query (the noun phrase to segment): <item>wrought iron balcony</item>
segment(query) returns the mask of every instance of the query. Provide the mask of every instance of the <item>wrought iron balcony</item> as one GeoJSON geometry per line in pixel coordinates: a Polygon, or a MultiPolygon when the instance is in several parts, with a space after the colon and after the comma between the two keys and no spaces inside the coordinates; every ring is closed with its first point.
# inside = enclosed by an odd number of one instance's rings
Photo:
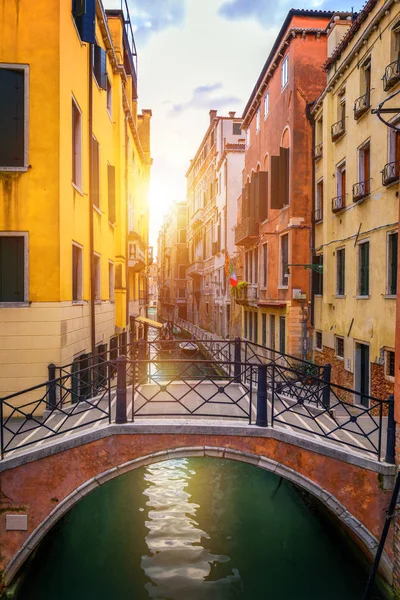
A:
{"type": "Polygon", "coordinates": [[[323,143],[321,142],[315,146],[313,156],[314,159],[318,159],[322,157],[323,153],[323,143]]]}
{"type": "Polygon", "coordinates": [[[314,221],[317,222],[318,222],[322,221],[323,217],[323,212],[322,207],[320,208],[315,209],[314,217],[314,221]]]}
{"type": "Polygon", "coordinates": [[[382,79],[383,81],[383,85],[384,91],[391,89],[394,85],[400,81],[400,59],[398,59],[386,66],[385,72],[382,79]]]}
{"type": "Polygon", "coordinates": [[[370,191],[370,179],[367,179],[367,180],[359,182],[353,185],[352,190],[353,202],[356,202],[364,198],[369,195],[370,191]]]}
{"type": "Polygon", "coordinates": [[[336,213],[340,211],[345,208],[346,204],[346,200],[345,199],[346,194],[345,194],[332,198],[332,212],[336,213]]]}
{"type": "Polygon", "coordinates": [[[354,109],[354,117],[356,120],[360,118],[363,114],[367,112],[370,107],[370,90],[368,90],[368,92],[362,96],[356,99],[355,101],[353,111],[354,109]]]}
{"type": "Polygon", "coordinates": [[[332,141],[336,141],[345,134],[345,121],[346,120],[342,119],[341,120],[335,123],[331,126],[331,137],[332,141]]]}
{"type": "Polygon", "coordinates": [[[259,224],[254,217],[246,217],[236,226],[235,231],[235,245],[246,245],[251,242],[258,237],[259,231],[259,224]]]}
{"type": "Polygon", "coordinates": [[[395,161],[386,164],[384,168],[381,172],[382,176],[382,185],[385,186],[389,185],[399,180],[400,170],[400,161],[395,161]]]}
{"type": "Polygon", "coordinates": [[[196,260],[196,261],[189,265],[187,268],[186,272],[187,276],[191,277],[202,276],[203,274],[203,262],[199,260],[196,260]]]}

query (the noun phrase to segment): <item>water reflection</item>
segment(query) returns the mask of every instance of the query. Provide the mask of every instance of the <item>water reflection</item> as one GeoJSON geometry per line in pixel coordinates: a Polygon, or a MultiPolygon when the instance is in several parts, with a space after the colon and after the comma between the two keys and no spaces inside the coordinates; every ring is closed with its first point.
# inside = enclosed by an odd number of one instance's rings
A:
{"type": "Polygon", "coordinates": [[[191,501],[192,495],[188,492],[189,483],[196,471],[190,470],[187,459],[181,459],[156,464],[148,467],[144,478],[147,484],[143,494],[149,499],[146,504],[150,509],[145,524],[149,531],[145,539],[150,553],[142,557],[141,566],[150,581],[145,586],[150,598],[167,598],[173,600],[199,600],[206,599],[221,600],[227,598],[226,588],[241,582],[239,570],[232,567],[231,573],[221,578],[217,575],[218,565],[231,562],[229,556],[222,554],[212,554],[203,544],[203,540],[210,539],[210,535],[201,528],[195,518],[199,505],[191,501]]]}

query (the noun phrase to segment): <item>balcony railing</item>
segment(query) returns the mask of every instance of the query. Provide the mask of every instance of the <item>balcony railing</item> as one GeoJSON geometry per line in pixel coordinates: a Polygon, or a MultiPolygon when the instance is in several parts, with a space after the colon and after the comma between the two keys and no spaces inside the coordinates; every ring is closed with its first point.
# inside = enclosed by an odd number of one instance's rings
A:
{"type": "Polygon", "coordinates": [[[259,223],[252,217],[246,217],[236,226],[235,231],[235,245],[245,245],[257,238],[259,233],[259,223]]]}
{"type": "Polygon", "coordinates": [[[318,159],[322,157],[323,153],[323,143],[321,142],[315,146],[313,156],[314,159],[318,159]]]}
{"type": "Polygon", "coordinates": [[[256,304],[259,298],[259,292],[257,284],[249,284],[236,289],[235,296],[236,302],[241,305],[256,304]]]}
{"type": "Polygon", "coordinates": [[[395,161],[386,164],[384,168],[381,172],[382,176],[382,185],[385,186],[389,185],[399,180],[400,170],[400,161],[395,161]]]}
{"type": "Polygon", "coordinates": [[[331,137],[332,141],[336,141],[337,140],[344,135],[345,131],[345,121],[346,120],[342,119],[341,120],[335,123],[331,126],[331,137]]]}
{"type": "Polygon", "coordinates": [[[346,200],[345,198],[346,194],[345,194],[332,198],[332,212],[336,213],[340,211],[345,208],[346,204],[346,200]]]}
{"type": "Polygon", "coordinates": [[[359,182],[353,185],[352,190],[353,202],[356,202],[364,198],[369,195],[370,191],[370,179],[367,179],[367,180],[359,182]]]}
{"type": "Polygon", "coordinates": [[[367,90],[369,91],[362,96],[356,99],[354,105],[354,117],[356,120],[360,118],[363,114],[367,112],[370,107],[370,90],[367,90]]]}
{"type": "Polygon", "coordinates": [[[186,273],[188,277],[202,276],[203,272],[203,262],[198,260],[197,260],[187,267],[186,273]]]}
{"type": "Polygon", "coordinates": [[[323,220],[323,212],[322,207],[315,209],[314,218],[315,222],[319,222],[323,220]]]}
{"type": "Polygon", "coordinates": [[[391,89],[396,83],[400,81],[400,58],[386,66],[385,72],[382,79],[383,81],[383,87],[385,91],[391,89]]]}

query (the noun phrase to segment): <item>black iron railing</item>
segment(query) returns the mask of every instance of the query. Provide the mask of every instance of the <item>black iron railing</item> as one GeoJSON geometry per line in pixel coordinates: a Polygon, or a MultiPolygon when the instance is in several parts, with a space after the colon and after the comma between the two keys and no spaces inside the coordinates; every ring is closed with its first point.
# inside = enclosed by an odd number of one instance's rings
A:
{"type": "Polygon", "coordinates": [[[382,79],[383,81],[383,87],[384,91],[391,89],[396,83],[400,81],[400,59],[398,59],[386,66],[384,75],[382,79]]]}
{"type": "Polygon", "coordinates": [[[335,123],[331,126],[331,137],[332,141],[337,141],[345,132],[345,121],[346,120],[342,119],[341,120],[335,123]]]}
{"type": "Polygon", "coordinates": [[[346,205],[346,194],[344,194],[339,196],[332,198],[332,212],[336,213],[344,209],[346,205]]]}
{"type": "Polygon", "coordinates": [[[358,182],[352,186],[352,192],[353,202],[356,202],[364,198],[370,194],[371,185],[370,187],[370,185],[371,179],[367,179],[367,180],[359,182],[358,182]]]}
{"type": "Polygon", "coordinates": [[[354,117],[356,120],[360,118],[363,114],[367,112],[370,107],[370,90],[368,90],[365,94],[355,100],[354,106],[353,109],[354,113],[354,117]]]}
{"type": "Polygon", "coordinates": [[[382,185],[385,186],[389,185],[399,180],[400,168],[400,161],[392,161],[394,162],[387,163],[381,172],[382,176],[382,185]]]}

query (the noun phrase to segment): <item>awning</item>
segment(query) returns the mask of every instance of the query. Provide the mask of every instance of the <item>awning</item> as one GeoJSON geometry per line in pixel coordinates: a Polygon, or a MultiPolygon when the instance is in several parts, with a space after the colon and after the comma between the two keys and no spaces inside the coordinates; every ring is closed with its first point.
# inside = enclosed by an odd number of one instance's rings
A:
{"type": "Polygon", "coordinates": [[[163,326],[163,324],[147,318],[142,316],[140,316],[134,318],[136,322],[144,324],[146,324],[151,327],[158,328],[156,329],[161,329],[163,326]]]}

